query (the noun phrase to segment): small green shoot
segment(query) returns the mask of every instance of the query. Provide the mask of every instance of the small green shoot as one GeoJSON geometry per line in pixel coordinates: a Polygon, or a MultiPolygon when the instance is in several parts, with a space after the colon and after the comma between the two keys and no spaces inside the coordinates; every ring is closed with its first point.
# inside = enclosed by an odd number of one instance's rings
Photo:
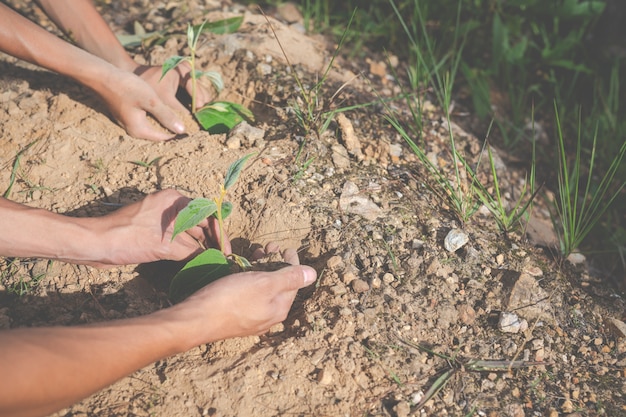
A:
{"type": "Polygon", "coordinates": [[[131,163],[145,168],[149,168],[152,166],[162,158],[163,157],[159,156],[149,161],[141,161],[137,160],[135,161],[131,161],[131,163]]]}
{"type": "Polygon", "coordinates": [[[209,248],[186,264],[184,268],[173,278],[170,287],[170,298],[175,301],[179,301],[207,284],[228,274],[230,270],[229,259],[243,269],[250,267],[249,261],[243,257],[235,254],[229,254],[228,258],[223,252],[224,232],[224,221],[231,213],[233,209],[233,204],[225,200],[227,190],[235,184],[246,163],[254,154],[253,153],[244,156],[231,164],[226,173],[224,182],[220,187],[220,193],[212,199],[204,198],[197,198],[189,202],[187,206],[179,212],[175,220],[174,229],[172,236],[172,241],[179,234],[194,227],[211,215],[217,219],[220,232],[219,240],[220,250],[209,248]]]}
{"type": "Polygon", "coordinates": [[[220,74],[213,71],[201,71],[196,69],[196,56],[200,35],[208,30],[217,33],[226,33],[237,29],[243,20],[242,17],[218,22],[210,23],[206,21],[199,25],[188,24],[187,31],[187,42],[190,52],[189,56],[174,56],[169,58],[163,63],[161,79],[170,71],[185,61],[191,66],[191,110],[199,124],[210,133],[225,133],[244,120],[254,120],[253,114],[246,108],[239,104],[223,101],[212,102],[198,109],[196,102],[197,81],[199,77],[205,77],[209,79],[218,93],[223,90],[224,84],[220,74]]]}
{"type": "MultiPolygon", "coordinates": [[[[479,181],[476,175],[471,170],[474,189],[479,199],[485,206],[493,216],[500,230],[506,234],[522,224],[522,219],[528,219],[532,211],[534,200],[538,193],[540,188],[535,186],[536,168],[536,147],[534,135],[533,134],[532,145],[532,156],[529,176],[525,180],[519,196],[511,209],[507,203],[503,198],[492,149],[486,140],[484,146],[486,147],[489,159],[489,165],[492,177],[493,185],[493,194],[479,181]]],[[[488,137],[491,126],[491,124],[487,134],[488,137]]]]}
{"type": "Polygon", "coordinates": [[[554,103],[557,134],[557,152],[559,161],[558,182],[558,196],[553,205],[552,220],[559,239],[561,254],[566,257],[580,246],[582,242],[601,218],[612,203],[626,186],[626,180],[621,178],[612,190],[613,181],[626,153],[626,141],[622,146],[611,162],[607,171],[601,178],[599,184],[593,183],[593,179],[596,174],[594,170],[596,159],[596,148],[598,132],[597,127],[594,136],[587,171],[583,172],[581,157],[582,144],[581,139],[581,118],[579,114],[579,124],[575,157],[572,165],[568,165],[564,139],[561,127],[558,109],[554,103]],[[587,175],[586,184],[580,177],[587,175]]]}

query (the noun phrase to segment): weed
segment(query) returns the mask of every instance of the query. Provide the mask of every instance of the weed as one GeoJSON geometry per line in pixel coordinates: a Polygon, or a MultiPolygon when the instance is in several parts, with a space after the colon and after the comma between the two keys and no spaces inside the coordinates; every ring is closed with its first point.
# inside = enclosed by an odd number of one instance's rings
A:
{"type": "Polygon", "coordinates": [[[492,150],[487,141],[485,143],[489,159],[489,165],[493,183],[494,195],[481,183],[471,170],[469,171],[473,176],[473,186],[479,199],[485,206],[493,216],[499,228],[506,234],[516,227],[521,225],[523,219],[528,219],[532,211],[534,200],[538,193],[539,189],[535,186],[536,166],[536,147],[534,137],[532,143],[532,156],[530,174],[525,180],[518,199],[514,202],[513,207],[509,208],[507,202],[503,199],[492,150]]]}
{"type": "Polygon", "coordinates": [[[623,143],[619,151],[612,160],[606,173],[600,177],[599,184],[594,183],[596,155],[596,148],[598,132],[594,133],[588,168],[585,172],[581,160],[582,146],[581,142],[582,130],[579,122],[575,157],[572,165],[568,165],[563,134],[561,127],[558,108],[555,102],[555,112],[557,135],[557,153],[559,162],[558,181],[558,193],[557,198],[553,205],[552,216],[553,224],[558,236],[562,255],[567,256],[576,250],[607,210],[626,185],[626,179],[618,180],[618,184],[612,189],[615,175],[626,153],[626,142],[623,143]],[[587,176],[586,183],[582,178],[583,174],[587,176]]]}
{"type": "Polygon", "coordinates": [[[135,161],[131,161],[131,163],[145,168],[149,168],[152,166],[162,158],[163,157],[159,156],[149,161],[138,161],[140,160],[135,161]]]}
{"type": "Polygon", "coordinates": [[[186,264],[180,272],[173,278],[170,288],[170,298],[175,301],[180,301],[203,286],[230,273],[230,262],[234,262],[243,269],[250,266],[249,260],[235,254],[226,255],[223,251],[224,233],[224,219],[229,216],[233,208],[230,202],[225,201],[227,191],[237,180],[246,162],[253,154],[249,154],[232,163],[228,169],[218,195],[212,199],[202,198],[197,198],[189,202],[187,206],[179,212],[175,220],[174,229],[172,240],[179,234],[197,225],[209,216],[213,216],[217,219],[220,233],[219,240],[220,249],[207,249],[186,264]]]}
{"type": "Polygon", "coordinates": [[[411,343],[402,339],[399,339],[402,344],[439,357],[445,360],[450,368],[440,374],[431,385],[415,408],[419,410],[423,407],[425,403],[438,394],[457,373],[462,372],[509,372],[513,369],[516,369],[549,364],[545,362],[540,362],[516,360],[510,361],[468,359],[463,361],[459,360],[457,352],[450,356],[444,355],[436,352],[424,345],[411,343]]]}
{"type": "MultiPolygon", "coordinates": [[[[223,81],[219,73],[212,71],[203,72],[196,69],[196,53],[200,36],[204,32],[208,22],[206,21],[201,24],[195,26],[188,23],[187,32],[187,41],[190,51],[190,55],[186,56],[174,56],[167,59],[162,66],[162,78],[171,70],[175,68],[183,62],[188,62],[191,67],[191,81],[192,85],[191,98],[191,110],[196,119],[203,128],[211,133],[223,133],[228,131],[241,122],[245,120],[254,120],[253,114],[246,108],[240,104],[224,101],[218,101],[212,102],[199,109],[197,108],[196,103],[197,79],[203,76],[208,78],[219,93],[224,87],[223,81]]],[[[238,25],[241,24],[242,18],[238,18],[238,25]]]]}

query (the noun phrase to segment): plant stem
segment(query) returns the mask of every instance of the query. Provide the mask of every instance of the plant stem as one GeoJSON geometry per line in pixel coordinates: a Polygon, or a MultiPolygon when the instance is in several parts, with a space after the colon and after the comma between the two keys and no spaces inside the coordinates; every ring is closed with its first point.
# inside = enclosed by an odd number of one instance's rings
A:
{"type": "Polygon", "coordinates": [[[192,89],[191,94],[191,107],[192,113],[196,113],[196,82],[195,59],[195,47],[190,45],[191,53],[190,60],[192,89]]]}
{"type": "Polygon", "coordinates": [[[219,197],[215,198],[215,200],[217,207],[216,218],[217,216],[220,237],[219,238],[219,247],[222,252],[224,252],[224,229],[223,225],[222,206],[226,192],[226,190],[222,184],[219,197]]]}

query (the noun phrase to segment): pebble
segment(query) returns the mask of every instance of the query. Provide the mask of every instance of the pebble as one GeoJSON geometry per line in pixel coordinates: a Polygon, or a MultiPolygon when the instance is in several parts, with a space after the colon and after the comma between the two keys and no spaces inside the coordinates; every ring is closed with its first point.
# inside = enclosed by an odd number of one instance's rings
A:
{"type": "Polygon", "coordinates": [[[373,288],[377,289],[381,287],[382,283],[381,279],[377,277],[375,277],[374,279],[373,277],[371,284],[372,288],[373,288]]]}
{"type": "Polygon", "coordinates": [[[347,271],[349,272],[345,272],[342,277],[342,282],[347,285],[349,284],[357,278],[355,274],[353,272],[347,271]]]}
{"type": "Polygon", "coordinates": [[[458,307],[458,315],[459,319],[463,324],[470,325],[474,323],[476,317],[476,313],[474,309],[469,305],[462,305],[458,307]]]}
{"type": "Polygon", "coordinates": [[[393,274],[389,273],[385,273],[382,279],[384,283],[389,284],[390,284],[395,281],[395,278],[393,274]]]}
{"type": "Polygon", "coordinates": [[[359,215],[370,221],[376,220],[380,216],[382,215],[382,210],[372,201],[366,197],[359,195],[359,190],[357,186],[350,181],[345,181],[339,203],[340,208],[345,212],[359,215]]]}
{"type": "Polygon", "coordinates": [[[468,235],[463,231],[459,229],[451,229],[448,233],[444,241],[444,246],[446,250],[452,253],[456,252],[459,249],[468,243],[469,239],[468,235]]]}
{"type": "Polygon", "coordinates": [[[525,318],[532,319],[551,321],[553,316],[553,307],[546,292],[540,287],[536,279],[525,273],[522,273],[514,284],[508,298],[507,309],[511,311],[516,311],[525,318]]]}
{"type": "Polygon", "coordinates": [[[526,320],[520,319],[515,313],[505,312],[501,312],[499,320],[498,325],[499,330],[505,333],[518,333],[527,329],[528,327],[526,320]]]}
{"type": "Polygon", "coordinates": [[[626,338],[626,323],[620,320],[613,318],[605,318],[605,323],[609,330],[618,338],[626,338]]]}
{"type": "Polygon", "coordinates": [[[317,379],[320,385],[326,385],[324,386],[330,385],[333,381],[333,372],[331,368],[329,367],[324,367],[318,374],[317,379]]]}
{"type": "Polygon", "coordinates": [[[334,269],[343,265],[343,261],[341,257],[342,256],[336,255],[334,256],[333,256],[327,260],[327,267],[330,269],[334,269]]]}
{"type": "Polygon", "coordinates": [[[586,257],[583,254],[579,253],[572,253],[567,257],[567,261],[574,265],[578,265],[583,263],[586,261],[586,257]]]}
{"type": "Polygon", "coordinates": [[[357,278],[351,282],[352,289],[357,293],[363,293],[369,291],[370,287],[369,287],[368,283],[363,280],[357,278]]]}
{"type": "Polygon", "coordinates": [[[496,261],[497,265],[502,265],[504,262],[504,255],[502,254],[498,254],[496,257],[496,261]]]}

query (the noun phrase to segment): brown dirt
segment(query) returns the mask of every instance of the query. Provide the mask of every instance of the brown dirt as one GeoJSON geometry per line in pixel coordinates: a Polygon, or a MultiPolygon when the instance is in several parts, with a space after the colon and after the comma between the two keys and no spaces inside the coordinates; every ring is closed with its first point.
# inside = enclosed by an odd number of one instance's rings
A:
{"type": "MultiPolygon", "coordinates": [[[[348,112],[319,137],[304,134],[291,107],[299,99],[294,80],[264,19],[237,4],[206,2],[218,9],[209,19],[246,12],[246,22],[238,34],[209,37],[201,53],[201,66],[220,71],[228,89],[219,97],[249,105],[265,133],[262,139],[240,141],[196,130],[180,140],[156,144],[133,139],[107,117],[105,109],[90,91],[61,77],[4,56],[0,57],[0,165],[0,183],[6,191],[13,171],[16,175],[10,199],[72,216],[97,216],[163,188],[176,188],[191,196],[212,196],[228,164],[251,151],[258,152],[231,194],[235,209],[228,226],[236,252],[248,257],[255,247],[275,240],[285,247],[300,247],[301,260],[319,270],[318,284],[300,294],[288,319],[264,336],[229,340],[200,347],[146,367],[55,416],[336,416],[479,415],[499,416],[626,415],[626,342],[617,328],[625,317],[625,303],[613,280],[558,259],[549,248],[535,246],[522,233],[504,238],[489,215],[479,211],[464,226],[426,186],[428,180],[409,149],[383,119],[380,104],[348,112]],[[472,371],[466,364],[469,359],[538,361],[543,363],[519,369],[472,371]],[[470,243],[452,254],[444,249],[443,240],[452,228],[464,228],[470,243]],[[420,409],[415,406],[440,374],[455,368],[449,383],[420,409]],[[513,334],[498,326],[501,313],[514,313],[527,324],[513,334]],[[133,162],[158,159],[146,168],[133,162]]],[[[75,325],[144,314],[168,306],[165,283],[179,265],[164,263],[102,270],[34,259],[2,259],[0,290],[0,327],[75,325]]],[[[328,109],[371,102],[397,93],[380,58],[338,60],[320,95],[328,109]],[[347,81],[333,101],[329,99],[347,81]]],[[[104,15],[118,32],[140,20],[149,31],[171,23],[180,30],[189,19],[200,22],[203,8],[188,1],[187,8],[166,8],[162,2],[141,8],[142,2],[119,1],[102,7],[104,15]]],[[[280,41],[304,82],[313,86],[334,48],[322,39],[305,36],[275,20],[280,41]]],[[[439,110],[434,107],[425,110],[426,147],[443,169],[447,169],[447,132],[439,110]]],[[[138,59],[156,63],[183,50],[184,36],[174,36],[163,45],[134,51],[138,59]]],[[[469,158],[476,158],[481,148],[478,139],[456,127],[456,137],[469,158]]],[[[500,175],[514,196],[525,174],[504,164],[500,175]]],[[[535,229],[545,234],[545,215],[539,209],[535,229]]],[[[44,17],[22,5],[24,10],[47,27],[44,17]]]]}

